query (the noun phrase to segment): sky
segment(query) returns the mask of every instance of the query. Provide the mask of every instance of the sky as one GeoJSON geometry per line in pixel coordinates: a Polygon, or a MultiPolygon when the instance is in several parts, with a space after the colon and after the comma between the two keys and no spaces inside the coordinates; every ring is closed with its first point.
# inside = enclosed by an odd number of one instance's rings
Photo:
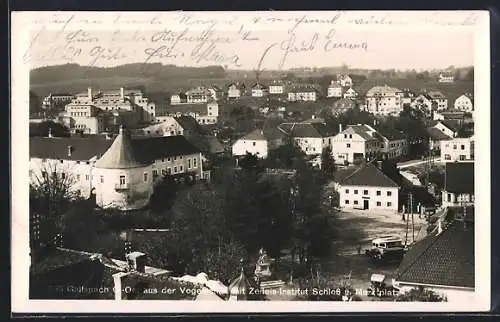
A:
{"type": "Polygon", "coordinates": [[[400,28],[396,27],[351,29],[336,25],[320,24],[301,25],[290,31],[290,25],[283,27],[237,24],[230,28],[219,26],[211,27],[187,25],[157,26],[153,29],[132,29],[124,30],[114,27],[96,29],[94,28],[60,31],[32,31],[30,47],[23,53],[30,68],[71,63],[89,66],[109,67],[128,63],[157,62],[182,66],[198,66],[221,65],[231,69],[287,69],[299,67],[328,67],[346,64],[352,68],[375,69],[444,69],[451,65],[458,67],[474,65],[474,36],[472,28],[400,28]]]}

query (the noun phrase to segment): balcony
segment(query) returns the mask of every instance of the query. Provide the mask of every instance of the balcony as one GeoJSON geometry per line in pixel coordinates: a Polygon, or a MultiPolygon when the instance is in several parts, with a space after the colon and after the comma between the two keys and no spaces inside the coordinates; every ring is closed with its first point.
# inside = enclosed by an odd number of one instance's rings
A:
{"type": "Polygon", "coordinates": [[[128,191],[129,189],[129,188],[128,184],[115,184],[115,191],[119,192],[124,191],[128,191]]]}

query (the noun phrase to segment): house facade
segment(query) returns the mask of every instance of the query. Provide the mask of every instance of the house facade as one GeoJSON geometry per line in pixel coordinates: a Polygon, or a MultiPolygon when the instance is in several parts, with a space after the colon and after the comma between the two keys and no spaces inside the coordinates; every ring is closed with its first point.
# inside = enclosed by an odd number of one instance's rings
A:
{"type": "Polygon", "coordinates": [[[427,94],[433,103],[434,101],[434,106],[436,107],[437,111],[442,111],[448,109],[448,100],[446,96],[439,91],[429,91],[427,94]]]}
{"type": "Polygon", "coordinates": [[[341,164],[360,162],[363,160],[375,157],[377,153],[381,150],[381,142],[376,130],[368,125],[356,124],[358,125],[349,125],[343,130],[341,125],[339,125],[339,133],[332,138],[332,153],[336,163],[341,164]]]}
{"type": "Polygon", "coordinates": [[[315,102],[318,98],[318,93],[316,89],[314,88],[302,87],[298,87],[293,89],[288,92],[288,100],[291,101],[310,101],[315,102]]]}
{"type": "Polygon", "coordinates": [[[157,122],[163,122],[169,117],[190,116],[194,118],[200,124],[216,124],[218,120],[219,114],[219,108],[218,103],[210,98],[206,103],[187,104],[179,105],[174,105],[167,108],[165,115],[159,116],[156,117],[157,122]]]}
{"type": "Polygon", "coordinates": [[[467,161],[474,160],[474,136],[466,138],[462,138],[456,137],[448,140],[444,140],[440,142],[441,159],[444,162],[467,161]]]}
{"type": "Polygon", "coordinates": [[[438,81],[441,83],[453,83],[455,79],[454,78],[453,74],[449,72],[443,72],[439,74],[438,81]]]}
{"type": "Polygon", "coordinates": [[[56,105],[62,104],[63,105],[69,103],[75,98],[74,95],[69,94],[65,93],[49,93],[49,95],[44,98],[42,102],[42,108],[47,109],[53,108],[56,105]]]}
{"type": "Polygon", "coordinates": [[[377,115],[398,115],[403,110],[402,97],[402,91],[396,88],[385,85],[386,86],[376,86],[372,88],[367,92],[366,97],[366,110],[371,113],[377,115]]]}
{"type": "Polygon", "coordinates": [[[128,132],[121,128],[119,134],[114,138],[97,136],[61,138],[56,139],[35,137],[30,139],[30,180],[36,180],[43,177],[48,179],[56,177],[63,180],[71,180],[70,187],[84,197],[95,195],[97,206],[105,208],[111,207],[126,210],[138,209],[146,206],[152,193],[154,181],[162,175],[188,175],[194,180],[202,178],[209,175],[202,170],[201,153],[182,136],[132,138],[128,132]]]}
{"type": "Polygon", "coordinates": [[[267,87],[262,84],[258,83],[257,83],[251,87],[251,96],[254,97],[264,97],[268,95],[269,93],[269,91],[267,87]]]}
{"type": "Polygon", "coordinates": [[[227,96],[228,98],[233,99],[239,98],[245,94],[245,85],[241,83],[232,83],[228,85],[228,89],[227,96]]]}
{"type": "Polygon", "coordinates": [[[264,134],[263,130],[258,129],[251,132],[239,139],[233,144],[232,148],[232,152],[233,156],[244,156],[249,153],[263,159],[267,158],[268,152],[268,142],[264,134]]]}
{"type": "Polygon", "coordinates": [[[348,88],[344,93],[343,97],[347,99],[353,99],[357,98],[358,95],[356,91],[351,87],[352,88],[348,88]]]}
{"type": "Polygon", "coordinates": [[[274,80],[269,86],[269,94],[284,94],[285,92],[285,86],[282,81],[278,81],[274,80]]]}
{"type": "Polygon", "coordinates": [[[85,134],[98,134],[104,132],[107,124],[108,119],[103,111],[94,105],[86,104],[77,104],[73,103],[65,105],[65,111],[62,123],[68,127],[73,132],[78,131],[85,134]]]}
{"type": "Polygon", "coordinates": [[[474,173],[474,161],[465,161],[463,162],[447,162],[445,168],[445,182],[442,194],[442,207],[457,207],[474,205],[475,196],[474,173]]]}
{"type": "Polygon", "coordinates": [[[465,93],[467,94],[463,94],[457,98],[454,102],[454,107],[457,111],[458,110],[471,113],[474,110],[473,103],[472,95],[465,93]]]}
{"type": "Polygon", "coordinates": [[[353,209],[371,211],[378,211],[394,213],[398,213],[399,186],[392,180],[383,173],[379,167],[371,163],[367,163],[354,170],[348,175],[337,183],[337,187],[339,195],[339,206],[343,209],[353,209]]]}
{"type": "Polygon", "coordinates": [[[342,87],[339,82],[335,81],[332,80],[327,89],[327,97],[332,98],[330,97],[337,98],[341,98],[342,96],[342,87]]]}
{"type": "Polygon", "coordinates": [[[183,104],[183,103],[187,103],[187,97],[185,93],[179,93],[171,95],[170,101],[172,105],[183,104]]]}
{"type": "Polygon", "coordinates": [[[416,96],[410,104],[411,108],[418,110],[425,111],[426,113],[430,113],[433,110],[434,104],[431,98],[426,94],[421,94],[417,96],[416,96]]]}

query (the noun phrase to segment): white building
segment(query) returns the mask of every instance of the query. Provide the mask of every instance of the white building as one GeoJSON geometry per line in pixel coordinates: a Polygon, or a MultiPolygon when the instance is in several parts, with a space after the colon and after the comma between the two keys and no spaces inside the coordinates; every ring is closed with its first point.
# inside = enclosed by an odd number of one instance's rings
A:
{"type": "Polygon", "coordinates": [[[69,127],[72,132],[79,131],[85,134],[97,134],[101,133],[105,130],[106,124],[106,117],[102,111],[94,105],[86,104],[76,104],[72,103],[65,106],[65,112],[62,118],[64,120],[63,124],[69,127]]]}
{"type": "Polygon", "coordinates": [[[460,220],[455,220],[445,227],[442,225],[412,246],[405,255],[396,274],[394,286],[399,289],[399,293],[406,293],[414,289],[421,288],[432,291],[446,298],[448,303],[467,303],[474,300],[475,294],[474,226],[473,219],[467,217],[465,222],[460,220]]]}
{"type": "Polygon", "coordinates": [[[450,72],[443,72],[439,74],[438,82],[439,81],[441,83],[453,83],[454,81],[454,77],[452,73],[450,72]]]}
{"type": "Polygon", "coordinates": [[[365,210],[375,212],[383,212],[398,213],[399,186],[391,179],[383,173],[379,167],[370,162],[355,169],[344,170],[345,172],[349,171],[351,172],[337,176],[337,188],[339,195],[339,206],[343,209],[354,209],[365,210]]]}
{"type": "Polygon", "coordinates": [[[284,86],[283,82],[274,80],[269,86],[269,94],[284,94],[285,90],[285,84],[284,86]]]}
{"type": "Polygon", "coordinates": [[[227,97],[231,99],[240,98],[240,97],[245,95],[245,89],[246,89],[244,84],[236,82],[237,83],[232,83],[228,85],[228,88],[227,97]]]}
{"type": "Polygon", "coordinates": [[[185,104],[179,105],[172,105],[167,108],[165,115],[159,116],[156,117],[157,122],[164,122],[168,117],[189,116],[193,117],[200,124],[216,124],[218,120],[219,114],[219,107],[217,102],[211,99],[206,103],[185,104]]]}
{"type": "Polygon", "coordinates": [[[300,148],[310,159],[313,166],[319,166],[321,163],[321,155],[324,149],[332,146],[332,140],[335,134],[334,130],[327,127],[325,123],[309,121],[298,123],[283,123],[279,125],[278,129],[283,133],[292,137],[296,146],[300,148]]]}
{"type": "Polygon", "coordinates": [[[351,87],[352,88],[348,88],[344,93],[343,97],[349,99],[353,99],[357,98],[358,95],[356,91],[351,87]]]}
{"type": "Polygon", "coordinates": [[[332,98],[330,97],[338,98],[342,97],[342,87],[339,82],[335,81],[332,80],[327,90],[327,97],[332,98]]]}
{"type": "Polygon", "coordinates": [[[376,86],[372,88],[367,92],[366,97],[366,107],[367,111],[373,114],[378,115],[398,115],[403,110],[402,97],[402,91],[396,88],[390,87],[386,85],[384,86],[376,86]]]}
{"type": "Polygon", "coordinates": [[[424,111],[428,113],[429,113],[433,110],[434,104],[431,98],[426,94],[419,94],[410,104],[411,108],[418,110],[424,111]]]}
{"type": "Polygon", "coordinates": [[[473,112],[474,108],[472,95],[465,93],[467,94],[463,94],[456,99],[454,103],[454,108],[461,111],[468,112],[473,112]]]}
{"type": "Polygon", "coordinates": [[[171,97],[170,101],[172,105],[187,103],[187,97],[185,93],[179,93],[171,95],[171,97]]]}
{"type": "Polygon", "coordinates": [[[188,103],[196,104],[199,103],[206,103],[212,96],[212,94],[206,87],[200,86],[186,92],[187,102],[188,103]]]}
{"type": "Polygon", "coordinates": [[[460,207],[474,205],[475,195],[474,166],[474,161],[466,161],[464,162],[447,162],[445,168],[445,182],[442,194],[442,207],[451,207],[456,206],[460,207]]]}
{"type": "Polygon", "coordinates": [[[269,91],[267,87],[260,83],[256,83],[251,89],[251,96],[254,97],[263,97],[268,95],[269,93],[269,91]]]}
{"type": "Polygon", "coordinates": [[[90,86],[87,91],[88,92],[76,94],[74,98],[69,105],[93,105],[104,111],[134,111],[138,113],[139,119],[145,122],[153,121],[155,117],[155,103],[150,100],[141,90],[120,88],[119,90],[99,91],[96,94],[90,86]]]}
{"type": "Polygon", "coordinates": [[[311,87],[298,87],[293,89],[288,92],[288,100],[291,101],[310,101],[315,102],[318,98],[318,93],[316,89],[311,87]]]}
{"type": "Polygon", "coordinates": [[[44,98],[42,102],[42,108],[46,109],[50,109],[59,104],[66,104],[70,102],[74,99],[74,95],[63,93],[49,93],[49,95],[44,98]]]}
{"type": "Polygon", "coordinates": [[[339,125],[339,133],[332,138],[332,151],[335,162],[339,164],[352,163],[366,159],[374,158],[381,148],[380,138],[376,134],[376,130],[368,125],[356,124],[358,125],[348,125],[346,129],[342,130],[342,125],[339,125]]]}
{"type": "Polygon", "coordinates": [[[458,132],[458,124],[452,121],[448,120],[441,120],[439,121],[434,121],[432,127],[436,128],[437,129],[446,135],[451,138],[456,137],[456,136],[458,132]]]}
{"type": "Polygon", "coordinates": [[[268,152],[268,142],[264,134],[263,130],[257,129],[239,139],[233,144],[232,148],[232,152],[233,156],[244,156],[249,153],[263,159],[267,158],[268,152]]]}
{"type": "Polygon", "coordinates": [[[466,138],[462,138],[456,137],[449,140],[444,140],[440,142],[441,159],[443,163],[444,162],[467,161],[474,160],[474,136],[466,138]]]}
{"type": "Polygon", "coordinates": [[[433,106],[435,106],[437,110],[438,111],[442,111],[448,109],[448,100],[446,96],[444,95],[439,91],[429,91],[427,94],[428,96],[434,104],[433,106]]]}
{"type": "Polygon", "coordinates": [[[151,137],[132,138],[128,132],[120,127],[120,133],[114,138],[99,136],[60,138],[50,138],[34,137],[30,138],[30,170],[31,182],[36,183],[41,178],[50,179],[56,177],[71,181],[69,186],[85,198],[94,194],[98,207],[113,207],[125,210],[143,208],[148,202],[153,190],[153,184],[155,180],[163,175],[184,175],[196,179],[205,178],[209,175],[202,170],[200,150],[188,142],[183,136],[151,137]]]}

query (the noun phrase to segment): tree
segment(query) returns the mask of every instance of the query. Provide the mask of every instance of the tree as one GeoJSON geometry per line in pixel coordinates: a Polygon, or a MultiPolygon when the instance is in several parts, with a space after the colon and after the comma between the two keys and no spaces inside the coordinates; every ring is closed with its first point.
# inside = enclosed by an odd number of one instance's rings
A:
{"type": "Polygon", "coordinates": [[[53,137],[69,137],[70,135],[69,129],[62,124],[51,121],[44,121],[40,123],[31,123],[29,127],[29,135],[33,137],[34,136],[47,136],[49,133],[49,129],[53,137]]]}
{"type": "Polygon", "coordinates": [[[321,169],[325,178],[333,178],[334,175],[336,170],[335,161],[333,157],[331,147],[329,146],[323,150],[321,158],[321,169]]]}
{"type": "Polygon", "coordinates": [[[238,269],[240,266],[240,260],[248,257],[245,247],[240,243],[236,241],[221,242],[217,247],[209,250],[206,257],[205,267],[203,271],[207,273],[210,278],[219,280],[226,285],[229,285],[232,279],[236,277],[235,274],[239,273],[238,269]]]}
{"type": "Polygon", "coordinates": [[[412,289],[408,292],[400,294],[396,297],[395,301],[400,302],[447,302],[446,296],[438,294],[434,291],[422,287],[418,287],[412,289]]]}
{"type": "Polygon", "coordinates": [[[62,233],[64,226],[64,214],[69,208],[72,201],[79,198],[79,193],[74,188],[75,178],[55,163],[50,163],[45,165],[40,169],[40,173],[32,173],[30,183],[30,214],[35,214],[40,216],[40,241],[45,244],[51,244],[55,235],[62,233]]]}
{"type": "Polygon", "coordinates": [[[41,111],[41,102],[39,96],[34,93],[35,92],[29,91],[29,112],[32,113],[37,113],[41,111]]]}

